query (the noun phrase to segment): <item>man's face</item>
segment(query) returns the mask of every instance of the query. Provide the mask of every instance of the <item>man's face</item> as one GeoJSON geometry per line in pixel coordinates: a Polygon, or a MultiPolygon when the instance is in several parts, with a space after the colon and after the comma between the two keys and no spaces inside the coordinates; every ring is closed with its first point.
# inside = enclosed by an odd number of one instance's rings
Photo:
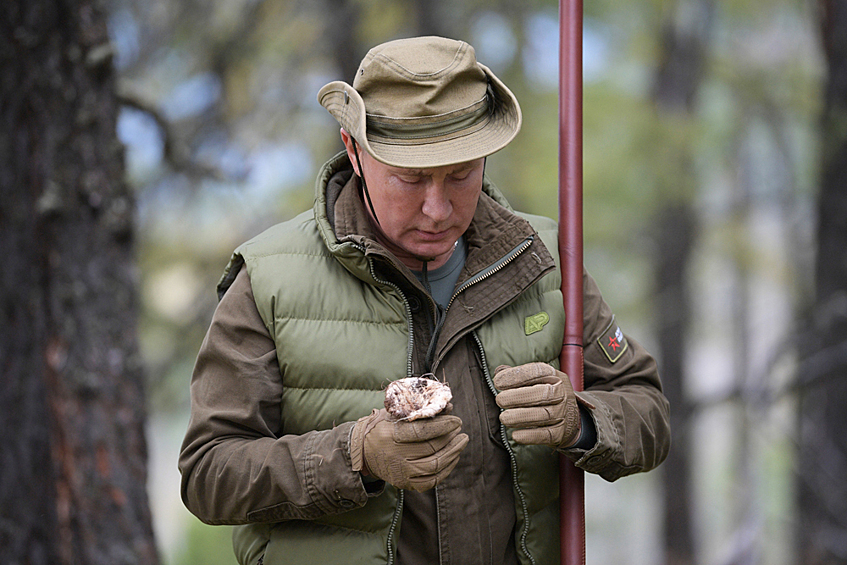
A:
{"type": "MultiPolygon", "coordinates": [[[[474,215],[482,186],[484,159],[440,167],[414,170],[392,167],[379,162],[359,147],[358,152],[370,196],[384,244],[407,266],[414,270],[421,270],[423,260],[428,261],[427,269],[434,269],[444,264],[452,253],[456,242],[467,229],[474,215]]],[[[352,147],[352,138],[342,129],[342,136],[352,163],[358,173],[358,166],[352,147]]]]}

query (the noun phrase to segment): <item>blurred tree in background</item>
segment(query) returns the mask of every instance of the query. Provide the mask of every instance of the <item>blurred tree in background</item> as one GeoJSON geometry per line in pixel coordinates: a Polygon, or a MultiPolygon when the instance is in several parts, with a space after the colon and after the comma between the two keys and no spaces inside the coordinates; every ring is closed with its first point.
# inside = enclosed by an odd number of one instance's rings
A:
{"type": "Polygon", "coordinates": [[[661,200],[655,215],[656,230],[655,283],[658,348],[656,352],[662,361],[661,372],[665,394],[672,407],[671,426],[675,445],[684,447],[672,450],[661,468],[664,492],[665,563],[672,565],[691,565],[696,562],[691,459],[691,451],[685,448],[690,442],[690,412],[684,390],[688,347],[687,338],[692,315],[691,295],[687,283],[688,268],[697,233],[695,202],[700,182],[695,166],[696,116],[698,93],[701,87],[714,19],[715,3],[710,0],[683,0],[667,6],[664,17],[658,65],[651,94],[656,110],[655,124],[661,139],[668,140],[658,149],[654,166],[657,197],[661,200]]]}
{"type": "Polygon", "coordinates": [[[847,437],[847,326],[847,170],[847,3],[835,1],[821,2],[819,14],[823,49],[827,67],[821,118],[821,171],[819,183],[816,274],[814,292],[810,313],[810,326],[804,342],[804,357],[799,367],[797,387],[800,397],[799,409],[798,494],[798,542],[800,562],[809,565],[831,565],[847,562],[847,437]]]}

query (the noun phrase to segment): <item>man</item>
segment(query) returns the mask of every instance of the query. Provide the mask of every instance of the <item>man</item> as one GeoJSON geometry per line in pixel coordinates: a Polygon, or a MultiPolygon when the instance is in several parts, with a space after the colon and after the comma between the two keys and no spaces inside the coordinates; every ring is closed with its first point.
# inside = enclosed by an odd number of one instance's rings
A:
{"type": "Polygon", "coordinates": [[[511,141],[521,126],[519,102],[463,42],[430,37],[388,42],[369,51],[352,85],[334,81],[319,91],[318,100],[339,121],[345,150],[327,163],[319,174],[314,210],[274,227],[238,248],[219,285],[220,303],[200,352],[191,385],[192,415],[180,459],[183,501],[192,512],[209,524],[236,524],[234,546],[240,564],[314,563],[501,564],[558,563],[558,451],[562,451],[581,468],[610,480],[657,466],[669,447],[668,411],[653,358],[620,330],[591,277],[585,274],[585,392],[574,394],[566,375],[555,369],[562,344],[564,317],[556,257],[556,225],[552,220],[514,213],[498,190],[484,178],[485,158],[511,141]],[[393,421],[382,407],[386,383],[412,375],[430,375],[452,387],[452,406],[434,417],[410,421],[393,421]]]}

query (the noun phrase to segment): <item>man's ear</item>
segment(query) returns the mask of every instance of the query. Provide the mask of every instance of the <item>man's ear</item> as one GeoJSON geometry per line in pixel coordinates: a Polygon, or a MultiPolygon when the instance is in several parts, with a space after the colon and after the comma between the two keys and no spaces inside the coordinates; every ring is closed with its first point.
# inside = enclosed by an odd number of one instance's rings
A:
{"type": "Polygon", "coordinates": [[[358,163],[355,156],[354,147],[355,141],[345,129],[341,127],[340,132],[341,138],[344,144],[349,159],[354,169],[355,174],[361,177],[361,173],[358,168],[358,163]]]}

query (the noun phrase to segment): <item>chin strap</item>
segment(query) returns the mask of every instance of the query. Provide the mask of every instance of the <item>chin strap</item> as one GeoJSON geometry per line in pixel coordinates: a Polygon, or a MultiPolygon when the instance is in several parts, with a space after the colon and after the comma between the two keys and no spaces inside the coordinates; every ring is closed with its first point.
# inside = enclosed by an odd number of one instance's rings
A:
{"type": "Polygon", "coordinates": [[[371,200],[365,179],[363,169],[357,148],[358,144],[354,138],[353,143],[353,149],[359,171],[359,175],[361,182],[361,187],[366,200],[374,219],[379,226],[380,224],[371,200]]]}

